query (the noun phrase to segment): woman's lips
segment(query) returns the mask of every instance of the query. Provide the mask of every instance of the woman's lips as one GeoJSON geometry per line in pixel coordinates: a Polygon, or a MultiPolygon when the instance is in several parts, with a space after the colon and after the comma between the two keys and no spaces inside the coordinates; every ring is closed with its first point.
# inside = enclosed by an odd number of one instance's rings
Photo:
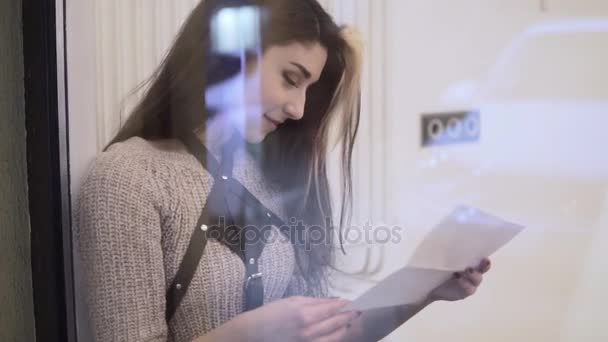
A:
{"type": "Polygon", "coordinates": [[[275,127],[273,128],[277,128],[281,123],[282,122],[279,122],[275,120],[274,120],[266,115],[263,116],[275,127]]]}

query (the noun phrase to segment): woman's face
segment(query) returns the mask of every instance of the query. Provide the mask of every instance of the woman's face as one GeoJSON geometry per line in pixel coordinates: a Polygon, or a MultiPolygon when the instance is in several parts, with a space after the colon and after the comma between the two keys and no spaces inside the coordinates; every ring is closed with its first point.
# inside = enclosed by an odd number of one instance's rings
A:
{"type": "Polygon", "coordinates": [[[306,101],[306,93],[309,86],[318,81],[327,59],[327,50],[318,43],[292,43],[288,45],[268,47],[260,59],[253,61],[248,61],[248,67],[246,72],[211,87],[206,92],[206,103],[217,110],[218,114],[234,124],[249,143],[259,143],[271,132],[275,130],[288,119],[297,120],[302,118],[306,101]]]}

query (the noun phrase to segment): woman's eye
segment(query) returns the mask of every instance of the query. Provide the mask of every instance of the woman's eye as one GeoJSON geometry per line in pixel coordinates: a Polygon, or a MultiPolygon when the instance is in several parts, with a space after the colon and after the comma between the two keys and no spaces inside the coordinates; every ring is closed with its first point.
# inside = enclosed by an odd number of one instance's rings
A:
{"type": "Polygon", "coordinates": [[[292,86],[293,86],[297,88],[297,83],[294,77],[287,72],[285,72],[284,71],[283,76],[286,82],[292,86]]]}

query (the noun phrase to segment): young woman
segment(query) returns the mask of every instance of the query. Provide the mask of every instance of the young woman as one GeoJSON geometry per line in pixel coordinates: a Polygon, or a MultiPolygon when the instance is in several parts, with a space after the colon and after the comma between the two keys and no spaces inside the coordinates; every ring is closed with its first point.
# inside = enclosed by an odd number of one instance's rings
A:
{"type": "Polygon", "coordinates": [[[358,104],[360,59],[358,42],[348,28],[338,26],[315,0],[204,0],[193,10],[161,66],[151,80],[145,96],[104,152],[97,157],[81,190],[77,209],[76,238],[83,263],[89,318],[97,341],[363,341],[379,340],[434,300],[457,300],[472,294],[489,268],[489,261],[460,273],[433,291],[422,304],[359,312],[341,312],[348,301],[327,297],[327,273],[333,258],[333,226],[326,167],[330,128],[336,126],[341,145],[344,178],[339,227],[346,225],[351,194],[351,154],[359,120],[358,104]],[[230,18],[239,18],[236,48],[230,46],[230,18]]]}

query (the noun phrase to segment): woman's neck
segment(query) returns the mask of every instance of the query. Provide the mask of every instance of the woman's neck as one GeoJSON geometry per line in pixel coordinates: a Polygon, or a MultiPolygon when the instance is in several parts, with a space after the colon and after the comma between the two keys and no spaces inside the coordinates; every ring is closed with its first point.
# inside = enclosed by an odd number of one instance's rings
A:
{"type": "Polygon", "coordinates": [[[205,126],[194,130],[194,132],[199,140],[204,144],[209,151],[217,157],[221,155],[222,148],[226,145],[233,136],[236,130],[235,126],[226,117],[228,116],[219,114],[214,116],[211,119],[207,120],[205,126]]]}

